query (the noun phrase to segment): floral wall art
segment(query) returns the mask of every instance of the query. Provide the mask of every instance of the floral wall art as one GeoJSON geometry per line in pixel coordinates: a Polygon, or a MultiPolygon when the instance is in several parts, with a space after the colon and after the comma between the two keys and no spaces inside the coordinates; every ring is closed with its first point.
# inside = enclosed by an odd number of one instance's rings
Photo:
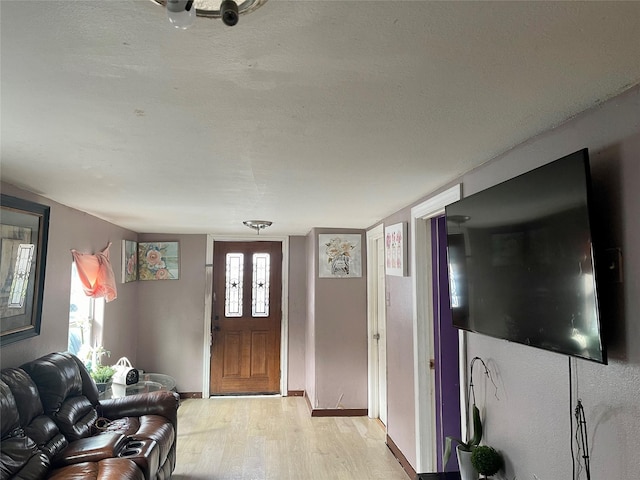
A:
{"type": "Polygon", "coordinates": [[[136,281],[138,278],[138,267],[137,244],[135,241],[123,240],[122,243],[122,283],[126,283],[136,281]]]}
{"type": "Polygon", "coordinates": [[[385,260],[386,274],[394,276],[406,276],[407,272],[407,244],[406,240],[407,224],[404,222],[385,227],[385,260]]]}
{"type": "Polygon", "coordinates": [[[138,244],[138,280],[174,280],[179,279],[179,242],[142,242],[138,244]]]}
{"type": "Polygon", "coordinates": [[[361,234],[319,234],[319,277],[324,278],[356,278],[362,276],[362,265],[361,234]]]}

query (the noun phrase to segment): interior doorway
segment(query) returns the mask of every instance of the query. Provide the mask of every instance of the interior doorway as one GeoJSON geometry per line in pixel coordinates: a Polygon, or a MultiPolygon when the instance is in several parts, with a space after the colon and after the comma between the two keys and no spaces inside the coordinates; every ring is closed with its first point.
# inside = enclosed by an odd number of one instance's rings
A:
{"type": "Polygon", "coordinates": [[[282,297],[282,243],[277,241],[233,242],[215,242],[213,256],[213,282],[209,394],[214,395],[280,393],[280,343],[282,315],[281,303],[282,297]]]}
{"type": "Polygon", "coordinates": [[[386,298],[384,252],[384,233],[383,224],[367,231],[367,267],[368,277],[367,286],[368,308],[367,314],[368,320],[368,417],[378,419],[387,427],[387,373],[386,322],[386,298]]]}
{"type": "MultiPolygon", "coordinates": [[[[461,186],[459,184],[440,193],[411,209],[411,271],[413,272],[414,312],[413,324],[414,346],[415,420],[416,444],[416,472],[421,473],[437,472],[438,468],[438,428],[436,416],[436,380],[434,338],[434,321],[435,315],[433,275],[435,269],[432,255],[433,249],[431,219],[443,214],[446,205],[461,199],[461,186]]],[[[460,352],[464,352],[464,348],[460,348],[460,352]]]]}

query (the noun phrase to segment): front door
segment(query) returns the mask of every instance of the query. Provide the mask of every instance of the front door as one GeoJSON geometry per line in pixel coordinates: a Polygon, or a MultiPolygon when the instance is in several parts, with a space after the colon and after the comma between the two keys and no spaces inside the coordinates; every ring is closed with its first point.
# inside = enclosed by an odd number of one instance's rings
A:
{"type": "Polygon", "coordinates": [[[214,244],[213,304],[210,391],[210,395],[280,393],[281,280],[282,276],[282,242],[265,241],[249,242],[227,242],[219,241],[214,244]]]}

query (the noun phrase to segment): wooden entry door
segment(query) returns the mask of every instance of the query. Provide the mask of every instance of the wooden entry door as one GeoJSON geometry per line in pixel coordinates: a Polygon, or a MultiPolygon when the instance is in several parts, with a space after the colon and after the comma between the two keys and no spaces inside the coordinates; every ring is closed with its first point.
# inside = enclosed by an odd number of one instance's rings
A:
{"type": "Polygon", "coordinates": [[[280,393],[280,346],[281,324],[282,256],[282,242],[265,241],[247,242],[220,242],[214,244],[213,304],[210,391],[211,395],[280,393]]]}

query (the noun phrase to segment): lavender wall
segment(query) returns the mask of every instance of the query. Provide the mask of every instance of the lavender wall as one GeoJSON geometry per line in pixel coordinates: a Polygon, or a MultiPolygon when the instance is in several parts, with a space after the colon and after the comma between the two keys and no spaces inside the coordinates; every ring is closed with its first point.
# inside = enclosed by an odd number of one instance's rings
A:
{"type": "MultiPolygon", "coordinates": [[[[416,465],[414,364],[413,325],[413,310],[412,277],[413,273],[409,267],[408,277],[386,276],[386,284],[387,306],[386,314],[387,352],[387,434],[403,453],[412,466],[416,465]]],[[[394,215],[384,219],[384,225],[391,225],[401,222],[407,222],[409,226],[406,238],[411,239],[411,227],[410,208],[408,207],[394,215]]],[[[410,259],[414,247],[409,240],[408,245],[408,258],[410,259]]]]}
{"type": "Polygon", "coordinates": [[[307,336],[313,344],[314,353],[312,359],[307,351],[307,361],[314,363],[315,387],[314,397],[310,397],[314,408],[323,409],[362,409],[367,407],[367,337],[366,298],[366,244],[364,231],[349,229],[314,229],[311,234],[314,239],[315,248],[309,250],[309,262],[318,262],[317,238],[319,234],[330,233],[362,233],[362,256],[363,270],[361,278],[318,278],[316,273],[317,269],[313,269],[314,274],[308,289],[314,292],[310,299],[314,320],[313,327],[315,331],[307,336]]]}
{"type": "MultiPolygon", "coordinates": [[[[596,205],[603,223],[598,235],[604,246],[619,246],[623,248],[624,284],[604,288],[608,300],[602,320],[611,327],[609,366],[602,366],[584,361],[573,361],[578,385],[574,390],[574,398],[582,398],[587,412],[594,478],[636,478],[640,465],[635,449],[638,444],[634,432],[640,431],[640,409],[637,401],[640,382],[640,322],[633,313],[640,310],[638,279],[640,275],[640,255],[637,250],[640,240],[640,197],[637,193],[640,174],[640,86],[575,118],[563,125],[528,141],[498,158],[442,187],[439,191],[462,181],[464,195],[469,195],[584,147],[590,148],[596,205]]],[[[498,401],[493,386],[480,381],[478,395],[486,421],[486,441],[503,451],[506,459],[505,478],[541,479],[570,478],[571,474],[568,389],[568,360],[563,356],[468,333],[468,359],[478,354],[487,361],[496,378],[498,401]]],[[[415,467],[415,422],[413,393],[412,298],[412,271],[408,277],[387,277],[388,379],[388,434],[415,467]]],[[[385,225],[410,220],[410,208],[429,199],[433,195],[428,195],[382,221],[385,225]]]]}
{"type": "Polygon", "coordinates": [[[581,360],[571,360],[574,373],[573,405],[569,403],[569,362],[567,357],[474,334],[468,334],[468,357],[480,356],[489,364],[498,385],[496,399],[493,385],[480,382],[480,402],[484,407],[486,430],[485,440],[503,452],[506,459],[506,476],[527,479],[572,478],[570,414],[577,398],[581,399],[586,411],[591,457],[591,478],[636,479],[640,468],[637,434],[640,429],[640,410],[638,398],[640,379],[640,321],[636,314],[640,309],[639,285],[640,271],[640,201],[637,191],[640,180],[640,87],[635,89],[575,119],[508,152],[485,167],[463,177],[463,191],[468,195],[584,147],[590,149],[595,202],[600,228],[596,235],[604,247],[621,247],[623,252],[624,284],[601,283],[601,319],[609,333],[609,365],[605,366],[581,360]]]}
{"type": "Polygon", "coordinates": [[[317,406],[316,393],[316,367],[315,330],[315,303],[316,299],[315,288],[315,280],[317,269],[317,237],[313,230],[306,236],[306,245],[307,301],[305,345],[305,393],[312,407],[317,406]]]}
{"type": "Polygon", "coordinates": [[[0,364],[3,368],[16,366],[42,355],[55,351],[65,351],[67,347],[71,269],[72,261],[70,250],[74,248],[81,252],[91,253],[103,249],[109,241],[113,242],[109,252],[117,282],[118,298],[105,306],[103,337],[102,341],[106,349],[112,351],[112,358],[127,356],[135,361],[137,341],[136,314],[137,308],[137,283],[120,284],[121,272],[121,243],[123,239],[136,240],[136,234],[90,215],[54,202],[46,198],[4,183],[1,183],[2,193],[46,205],[51,207],[41,331],[39,336],[4,346],[0,350],[0,364]]]}
{"type": "Polygon", "coordinates": [[[202,392],[202,358],[204,329],[205,261],[207,235],[140,234],[139,241],[178,241],[180,252],[180,274],[178,280],[155,281],[139,281],[138,291],[139,299],[138,332],[138,367],[146,371],[166,373],[176,378],[178,392],[202,392]]]}
{"type": "Polygon", "coordinates": [[[306,237],[292,235],[289,239],[289,259],[288,328],[289,341],[288,362],[288,390],[305,390],[305,354],[306,332],[307,292],[306,237]]]}

